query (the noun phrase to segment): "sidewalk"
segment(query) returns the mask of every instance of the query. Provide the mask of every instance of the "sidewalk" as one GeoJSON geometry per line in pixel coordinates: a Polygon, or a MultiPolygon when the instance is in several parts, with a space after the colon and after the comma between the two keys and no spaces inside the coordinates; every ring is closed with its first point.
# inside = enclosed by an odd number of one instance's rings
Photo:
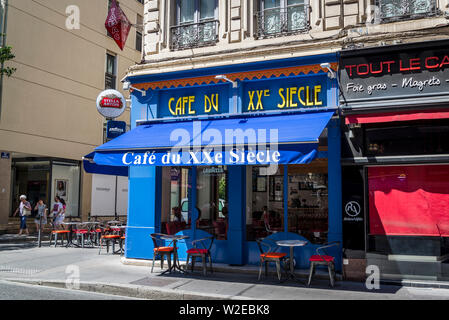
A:
{"type": "MultiPolygon", "coordinates": [[[[289,281],[279,284],[274,275],[259,282],[253,268],[248,268],[248,273],[232,272],[216,272],[205,277],[199,271],[192,274],[168,274],[161,277],[159,267],[155,265],[155,271],[152,275],[147,261],[144,266],[122,264],[122,256],[107,254],[98,255],[98,248],[60,248],[48,247],[48,242],[43,242],[41,249],[30,243],[15,244],[7,243],[0,243],[0,280],[5,280],[40,285],[66,288],[66,284],[73,286],[78,278],[82,290],[139,298],[154,299],[262,299],[266,300],[307,299],[449,299],[449,289],[405,287],[381,284],[380,290],[367,290],[364,283],[338,281],[335,288],[330,288],[327,280],[314,280],[310,289],[299,283],[289,281]]],[[[217,265],[215,270],[219,270],[225,266],[217,265]]]]}

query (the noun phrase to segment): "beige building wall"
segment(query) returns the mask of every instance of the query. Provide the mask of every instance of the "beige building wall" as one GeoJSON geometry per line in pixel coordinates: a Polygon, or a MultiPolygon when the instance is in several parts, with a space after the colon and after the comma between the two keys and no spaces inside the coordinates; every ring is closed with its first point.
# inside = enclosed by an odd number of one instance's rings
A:
{"type": "MultiPolygon", "coordinates": [[[[11,46],[16,57],[7,65],[18,69],[10,78],[4,78],[1,106],[0,131],[0,150],[5,150],[17,157],[22,155],[79,160],[97,146],[103,143],[103,124],[105,120],[96,110],[96,98],[105,87],[106,52],[116,55],[116,88],[122,92],[120,79],[124,76],[128,67],[141,61],[141,53],[136,50],[136,29],[132,27],[123,52],[108,35],[104,25],[107,16],[108,0],[8,0],[6,43],[11,46]],[[66,8],[72,4],[80,8],[80,29],[70,30],[66,28],[66,8]]],[[[81,213],[84,218],[90,210],[91,175],[82,173],[81,204],[81,213]]],[[[135,25],[138,14],[143,16],[143,5],[136,0],[121,0],[120,5],[130,21],[135,25]]],[[[2,186],[7,176],[5,166],[0,165],[2,186]]],[[[129,122],[129,108],[118,120],[129,122]]],[[[4,205],[0,205],[0,216],[9,215],[4,205]]],[[[127,99],[130,93],[122,91],[127,99]]],[[[4,198],[0,192],[0,202],[4,198]]]]}
{"type": "Polygon", "coordinates": [[[374,46],[448,38],[449,30],[446,14],[449,14],[449,0],[434,0],[437,7],[437,14],[424,18],[377,24],[372,22],[376,8],[376,0],[304,0],[309,7],[309,30],[292,35],[285,35],[263,39],[257,37],[257,14],[260,10],[260,0],[218,0],[218,17],[219,23],[218,40],[215,45],[182,50],[170,50],[171,39],[170,28],[175,25],[175,8],[176,0],[145,0],[145,11],[144,22],[145,26],[144,47],[146,63],[133,67],[129,75],[160,73],[197,68],[251,62],[269,59],[276,59],[329,53],[353,46],[374,46]]]}

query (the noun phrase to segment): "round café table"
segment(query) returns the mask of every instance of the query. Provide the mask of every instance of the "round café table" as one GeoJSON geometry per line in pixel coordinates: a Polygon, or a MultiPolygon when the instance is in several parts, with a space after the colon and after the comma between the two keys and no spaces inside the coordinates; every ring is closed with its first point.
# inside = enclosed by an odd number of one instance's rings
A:
{"type": "Polygon", "coordinates": [[[176,272],[176,270],[177,270],[182,273],[186,273],[186,271],[180,268],[177,251],[177,241],[190,238],[188,237],[190,236],[180,235],[163,235],[159,238],[166,240],[172,241],[173,243],[174,250],[173,254],[174,258],[174,261],[171,267],[167,270],[162,273],[163,274],[167,273],[168,272],[176,272]]]}
{"type": "Polygon", "coordinates": [[[73,242],[73,225],[80,225],[83,223],[79,222],[63,222],[60,224],[69,226],[69,234],[67,243],[66,247],[71,247],[73,246],[78,247],[80,246],[74,243],[73,242]]]}
{"type": "Polygon", "coordinates": [[[289,277],[291,278],[300,281],[296,277],[294,273],[294,267],[293,263],[294,255],[294,247],[303,246],[305,246],[308,242],[309,241],[297,240],[280,240],[275,243],[279,246],[285,247],[289,247],[290,249],[290,253],[289,257],[290,263],[290,272],[289,277]]]}

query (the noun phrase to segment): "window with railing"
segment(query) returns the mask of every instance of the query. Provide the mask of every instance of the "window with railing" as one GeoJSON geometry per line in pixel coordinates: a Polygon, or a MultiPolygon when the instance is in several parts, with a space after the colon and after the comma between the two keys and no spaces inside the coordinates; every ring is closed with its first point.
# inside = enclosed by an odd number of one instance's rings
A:
{"type": "Polygon", "coordinates": [[[178,0],[176,3],[176,25],[172,26],[170,30],[171,36],[171,50],[179,50],[214,45],[218,40],[218,25],[219,27],[217,0],[178,0]]]}
{"type": "Polygon", "coordinates": [[[378,12],[381,22],[387,22],[397,20],[415,19],[429,16],[437,13],[437,9],[436,0],[376,0],[376,4],[378,8],[378,12]]]}
{"type": "Polygon", "coordinates": [[[257,38],[263,38],[287,35],[303,32],[309,30],[309,9],[308,0],[260,0],[260,11],[256,13],[257,29],[257,38]]]}

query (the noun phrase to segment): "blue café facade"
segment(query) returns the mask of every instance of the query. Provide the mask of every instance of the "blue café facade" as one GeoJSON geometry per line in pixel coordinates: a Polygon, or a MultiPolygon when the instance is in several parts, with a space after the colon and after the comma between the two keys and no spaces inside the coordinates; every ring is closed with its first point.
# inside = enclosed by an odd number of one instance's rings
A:
{"type": "MultiPolygon", "coordinates": [[[[260,254],[255,238],[266,237],[273,239],[300,239],[310,241],[305,247],[295,247],[296,268],[309,268],[308,259],[319,245],[327,241],[342,241],[341,173],[340,158],[340,125],[338,117],[338,84],[319,63],[330,63],[333,70],[337,70],[337,53],[197,69],[161,74],[150,74],[127,77],[133,87],[145,91],[145,95],[135,89],[131,94],[131,130],[101,146],[97,147],[91,156],[96,166],[121,170],[129,179],[128,223],[126,233],[125,257],[135,259],[153,259],[152,233],[181,233],[194,240],[210,235],[216,236],[211,249],[213,262],[233,265],[258,264],[260,254]]],[[[190,246],[188,239],[186,243],[178,243],[179,259],[186,259],[185,249],[190,246]]],[[[341,270],[341,248],[332,252],[336,257],[336,269],[341,270]]],[[[288,248],[280,248],[287,253],[288,248]]]]}

